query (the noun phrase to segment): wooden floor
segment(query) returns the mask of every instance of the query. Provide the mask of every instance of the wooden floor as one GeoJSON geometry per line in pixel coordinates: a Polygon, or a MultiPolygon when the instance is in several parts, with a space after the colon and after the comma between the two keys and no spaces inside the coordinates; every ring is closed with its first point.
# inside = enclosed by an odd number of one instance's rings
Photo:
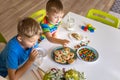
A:
{"type": "MultiPolygon", "coordinates": [[[[5,37],[7,41],[12,37],[17,34],[16,27],[17,26],[17,22],[22,18],[26,17],[30,15],[34,12],[40,9],[45,8],[46,2],[49,0],[0,0],[0,31],[5,37]]],[[[81,15],[85,16],[89,9],[94,8],[102,10],[108,12],[110,9],[115,0],[61,0],[64,6],[65,12],[65,14],[69,12],[70,11],[74,12],[81,15]]]]}

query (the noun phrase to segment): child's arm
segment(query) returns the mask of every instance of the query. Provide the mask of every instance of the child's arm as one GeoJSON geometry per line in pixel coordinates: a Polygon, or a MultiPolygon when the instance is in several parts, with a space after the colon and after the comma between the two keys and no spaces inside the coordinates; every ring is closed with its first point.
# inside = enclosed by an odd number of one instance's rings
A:
{"type": "Polygon", "coordinates": [[[59,25],[55,33],[51,35],[55,38],[57,38],[57,35],[60,29],[60,27],[59,25]]]}
{"type": "Polygon", "coordinates": [[[39,53],[35,50],[32,50],[31,54],[30,52],[30,57],[29,58],[23,66],[16,70],[12,69],[8,69],[8,72],[9,80],[18,80],[30,67],[33,63],[35,59],[38,54],[39,53]]]}
{"type": "Polygon", "coordinates": [[[53,35],[49,32],[46,32],[45,34],[47,38],[50,42],[60,44],[64,46],[69,43],[69,41],[65,39],[61,39],[51,36],[53,35]]]}

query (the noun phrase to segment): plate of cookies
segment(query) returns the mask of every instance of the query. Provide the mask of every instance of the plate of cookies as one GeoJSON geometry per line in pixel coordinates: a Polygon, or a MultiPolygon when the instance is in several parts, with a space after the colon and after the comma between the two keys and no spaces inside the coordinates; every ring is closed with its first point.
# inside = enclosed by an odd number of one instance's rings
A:
{"type": "Polygon", "coordinates": [[[93,62],[97,60],[99,56],[97,51],[93,48],[89,46],[84,46],[80,47],[77,51],[77,55],[79,59],[87,62],[93,62]]]}
{"type": "Polygon", "coordinates": [[[72,32],[68,34],[71,40],[72,39],[78,41],[82,40],[83,38],[84,37],[80,34],[75,32],[72,32]]]}
{"type": "Polygon", "coordinates": [[[68,47],[64,47],[61,46],[54,48],[51,54],[52,57],[55,62],[62,64],[70,64],[74,62],[76,60],[77,56],[76,52],[72,49],[68,47]]]}

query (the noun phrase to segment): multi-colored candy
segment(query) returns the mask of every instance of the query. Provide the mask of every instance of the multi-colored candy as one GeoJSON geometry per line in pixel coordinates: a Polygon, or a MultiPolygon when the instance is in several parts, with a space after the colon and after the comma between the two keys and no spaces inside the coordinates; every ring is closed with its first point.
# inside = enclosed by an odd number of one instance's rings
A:
{"type": "Polygon", "coordinates": [[[87,48],[83,48],[78,51],[80,52],[78,52],[80,57],[85,61],[95,61],[93,60],[97,57],[96,56],[93,51],[87,48]]]}
{"type": "Polygon", "coordinates": [[[83,46],[87,46],[90,42],[90,40],[85,40],[87,41],[82,41],[78,44],[74,46],[75,51],[76,50],[83,46]]]}
{"type": "Polygon", "coordinates": [[[84,26],[81,26],[81,29],[85,31],[89,31],[88,30],[93,33],[95,30],[95,28],[90,24],[88,24],[84,26]]]}

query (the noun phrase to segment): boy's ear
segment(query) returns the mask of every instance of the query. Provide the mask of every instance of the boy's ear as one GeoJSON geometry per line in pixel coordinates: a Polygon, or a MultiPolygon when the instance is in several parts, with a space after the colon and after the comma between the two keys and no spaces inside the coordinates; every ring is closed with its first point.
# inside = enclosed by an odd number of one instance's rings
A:
{"type": "Polygon", "coordinates": [[[20,43],[22,41],[22,37],[18,35],[17,38],[20,43]]]}

